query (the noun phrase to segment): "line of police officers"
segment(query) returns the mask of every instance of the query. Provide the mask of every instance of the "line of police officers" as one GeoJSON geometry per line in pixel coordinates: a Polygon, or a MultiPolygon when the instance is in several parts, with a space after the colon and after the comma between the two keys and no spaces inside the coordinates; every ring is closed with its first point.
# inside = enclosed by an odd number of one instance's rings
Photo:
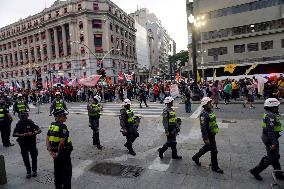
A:
{"type": "MultiPolygon", "coordinates": [[[[54,160],[55,188],[71,188],[72,166],[70,156],[73,148],[68,129],[64,123],[67,118],[67,109],[66,104],[61,97],[60,93],[56,93],[56,98],[52,103],[50,109],[50,114],[53,114],[56,122],[52,122],[48,128],[46,143],[47,149],[50,155],[54,160]]],[[[279,152],[279,139],[282,128],[278,111],[280,103],[277,99],[267,99],[264,104],[266,112],[263,116],[262,129],[263,127],[262,140],[266,147],[267,155],[262,158],[259,164],[249,172],[258,180],[263,180],[259,174],[271,164],[275,170],[282,170],[279,161],[280,157],[279,152]]],[[[41,131],[37,125],[32,120],[28,119],[28,113],[29,107],[23,100],[22,95],[19,95],[17,100],[14,105],[14,114],[18,112],[20,120],[16,125],[13,136],[18,137],[17,142],[19,143],[25,166],[27,170],[27,178],[33,177],[37,176],[37,158],[36,137],[41,131]],[[32,169],[30,165],[28,153],[30,152],[32,160],[32,169]],[[31,176],[31,169],[33,173],[31,176]]],[[[201,105],[203,109],[200,115],[200,122],[202,137],[205,145],[191,158],[196,164],[201,167],[200,158],[209,151],[211,152],[211,167],[212,171],[222,174],[223,172],[218,165],[217,154],[218,152],[215,137],[219,130],[217,123],[215,114],[213,112],[212,99],[205,97],[201,100],[201,105]]],[[[171,96],[164,99],[166,106],[163,112],[163,123],[167,140],[165,144],[157,150],[161,160],[165,151],[170,147],[172,151],[172,159],[183,159],[177,154],[176,141],[176,137],[180,130],[181,120],[176,117],[176,113],[172,107],[174,99],[171,96]]],[[[135,156],[136,154],[133,148],[133,143],[139,135],[138,130],[140,120],[139,116],[135,116],[131,107],[131,100],[125,99],[119,116],[122,135],[126,137],[126,142],[124,145],[128,150],[129,154],[135,156]]],[[[102,109],[99,96],[94,96],[93,100],[88,106],[88,111],[90,127],[93,131],[93,145],[96,145],[98,149],[102,149],[99,137],[99,126],[100,112],[102,109]]],[[[10,127],[12,118],[5,106],[5,100],[0,101],[0,117],[1,135],[6,135],[2,137],[3,145],[12,146],[9,140],[10,133],[3,131],[2,127],[8,125],[10,127]]],[[[279,179],[284,179],[283,172],[277,172],[275,176],[279,179]]]]}

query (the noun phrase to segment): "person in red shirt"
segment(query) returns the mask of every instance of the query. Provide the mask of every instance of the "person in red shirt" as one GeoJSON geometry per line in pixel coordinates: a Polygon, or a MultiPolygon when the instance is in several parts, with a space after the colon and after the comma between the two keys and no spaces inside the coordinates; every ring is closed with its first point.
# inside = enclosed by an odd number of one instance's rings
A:
{"type": "Polygon", "coordinates": [[[155,103],[157,98],[160,100],[159,95],[159,88],[156,83],[155,85],[154,83],[153,89],[154,101],[155,103]]]}

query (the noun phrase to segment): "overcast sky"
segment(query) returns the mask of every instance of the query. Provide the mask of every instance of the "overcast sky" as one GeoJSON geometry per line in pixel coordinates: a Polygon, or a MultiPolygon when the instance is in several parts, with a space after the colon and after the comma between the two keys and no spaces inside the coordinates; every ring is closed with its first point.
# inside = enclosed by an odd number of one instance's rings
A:
{"type": "MultiPolygon", "coordinates": [[[[186,50],[187,44],[187,36],[186,19],[185,4],[185,0],[123,0],[111,0],[115,3],[126,12],[129,13],[135,11],[137,8],[137,6],[142,8],[146,7],[152,12],[161,20],[163,25],[171,36],[177,43],[177,53],[181,50],[186,50]]],[[[2,27],[17,21],[21,18],[25,18],[31,15],[38,13],[44,9],[46,4],[47,7],[51,5],[56,0],[0,0],[0,27],[2,27]]]]}

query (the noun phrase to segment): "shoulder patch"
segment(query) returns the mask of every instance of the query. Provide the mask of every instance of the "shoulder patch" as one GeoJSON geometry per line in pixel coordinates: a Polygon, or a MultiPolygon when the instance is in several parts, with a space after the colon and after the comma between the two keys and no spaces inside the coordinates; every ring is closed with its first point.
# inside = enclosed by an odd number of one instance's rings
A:
{"type": "Polygon", "coordinates": [[[63,134],[66,134],[67,133],[67,129],[62,129],[63,134]]]}

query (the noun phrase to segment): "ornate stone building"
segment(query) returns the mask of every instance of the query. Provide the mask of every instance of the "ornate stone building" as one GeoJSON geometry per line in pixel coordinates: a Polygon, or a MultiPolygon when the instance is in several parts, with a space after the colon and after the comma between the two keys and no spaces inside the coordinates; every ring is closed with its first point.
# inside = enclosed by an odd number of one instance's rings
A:
{"type": "Polygon", "coordinates": [[[113,82],[117,82],[117,74],[121,71],[131,71],[136,69],[137,64],[135,46],[135,21],[116,5],[112,2],[108,0],[74,0],[60,1],[58,0],[50,7],[37,14],[7,26],[0,29],[0,76],[1,80],[14,85],[17,83],[24,88],[32,88],[36,78],[42,78],[44,88],[49,81],[55,82],[54,78],[70,78],[75,76],[82,77],[96,74],[98,69],[102,67],[106,70],[106,74],[112,78],[113,82]],[[103,62],[99,61],[103,58],[103,62]]]}

